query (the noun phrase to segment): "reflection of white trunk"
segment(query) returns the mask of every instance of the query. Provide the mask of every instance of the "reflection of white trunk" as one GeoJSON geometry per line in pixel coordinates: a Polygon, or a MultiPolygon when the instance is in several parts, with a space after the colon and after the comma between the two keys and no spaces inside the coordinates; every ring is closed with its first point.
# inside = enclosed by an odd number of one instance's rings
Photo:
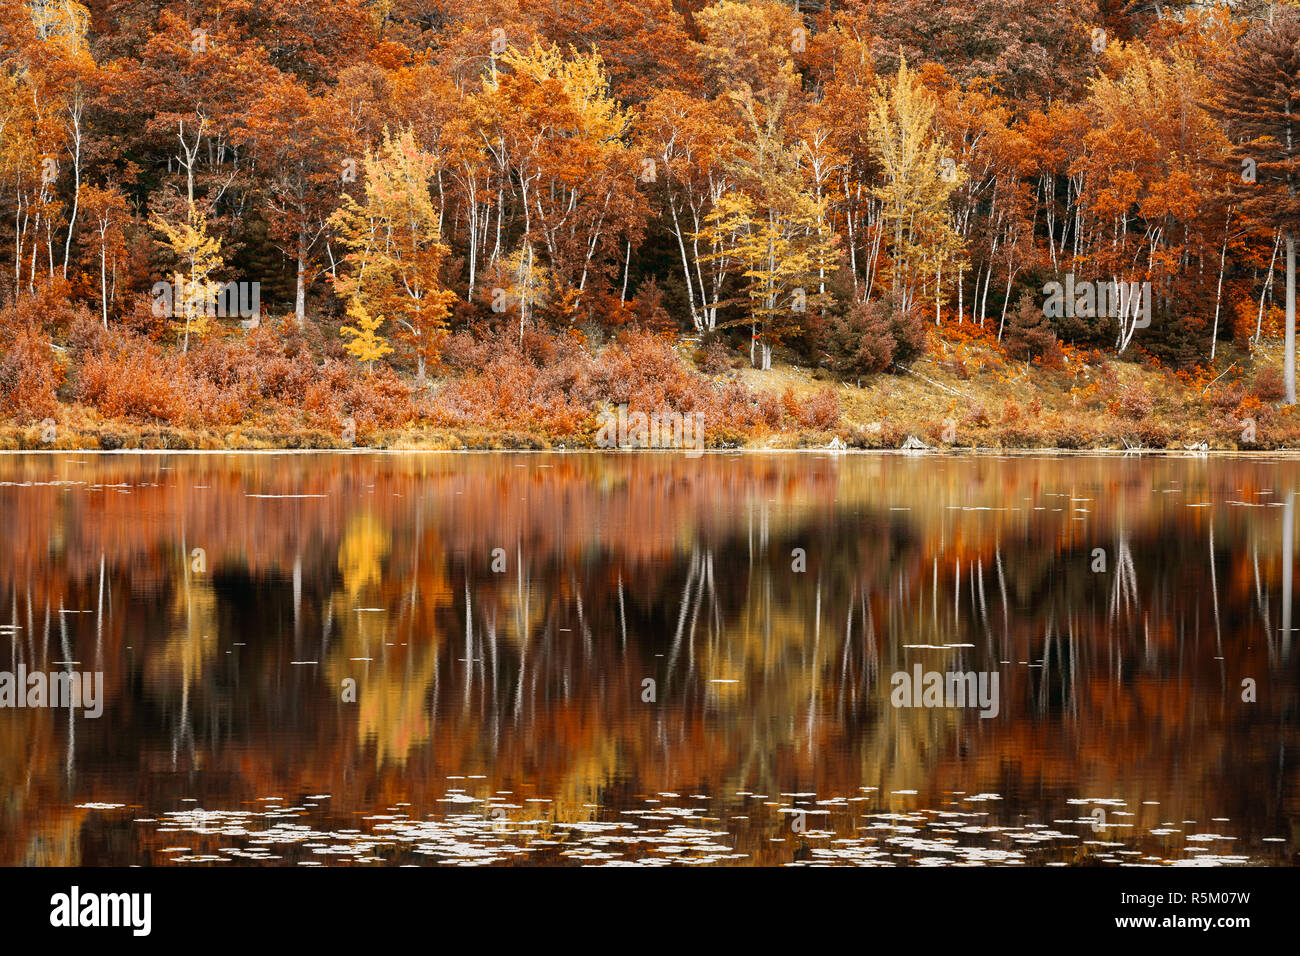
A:
{"type": "Polygon", "coordinates": [[[295,557],[292,573],[293,606],[295,642],[301,631],[302,573],[302,560],[300,554],[295,557]]]}
{"type": "Polygon", "coordinates": [[[1138,607],[1138,592],[1135,568],[1130,548],[1126,538],[1121,538],[1117,546],[1114,581],[1111,600],[1110,613],[1112,621],[1118,617],[1121,607],[1127,612],[1131,603],[1134,607],[1138,607]]]}
{"type": "Polygon", "coordinates": [[[1217,574],[1215,563],[1214,530],[1212,520],[1209,525],[1209,540],[1211,583],[1212,589],[1214,620],[1215,624],[1216,652],[1222,658],[1221,628],[1220,613],[1217,592],[1217,574]]]}
{"type": "Polygon", "coordinates": [[[1284,504],[1282,538],[1283,577],[1282,586],[1283,591],[1281,623],[1283,659],[1288,659],[1291,640],[1291,623],[1293,559],[1294,498],[1292,493],[1288,493],[1284,504]]]}
{"type": "Polygon", "coordinates": [[[618,578],[619,622],[620,620],[620,625],[621,647],[624,654],[626,653],[627,633],[624,594],[624,589],[620,570],[618,578]]]}
{"type": "Polygon", "coordinates": [[[474,653],[472,618],[472,603],[468,580],[465,585],[466,616],[465,639],[465,677],[463,713],[468,714],[471,702],[472,681],[474,653]]]}
{"type": "Polygon", "coordinates": [[[688,675],[694,672],[694,635],[697,621],[707,590],[712,611],[711,617],[717,618],[717,600],[712,550],[708,550],[702,553],[696,550],[691,557],[686,584],[683,589],[682,601],[674,640],[670,650],[666,669],[669,681],[673,675],[674,666],[679,654],[683,637],[687,636],[688,675]],[[687,628],[688,614],[690,621],[687,628]]]}

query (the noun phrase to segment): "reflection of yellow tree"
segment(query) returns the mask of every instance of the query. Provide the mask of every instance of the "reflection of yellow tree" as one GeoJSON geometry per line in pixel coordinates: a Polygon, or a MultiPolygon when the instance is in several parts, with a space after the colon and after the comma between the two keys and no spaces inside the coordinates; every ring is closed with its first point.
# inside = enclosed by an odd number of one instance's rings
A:
{"type": "Polygon", "coordinates": [[[373,513],[367,512],[353,516],[350,521],[339,549],[338,566],[343,578],[344,591],[352,603],[373,585],[377,590],[382,582],[383,562],[391,548],[391,538],[387,529],[373,513]]]}
{"type": "Polygon", "coordinates": [[[428,702],[436,684],[441,632],[434,613],[450,604],[452,595],[437,539],[419,540],[397,552],[411,558],[399,568],[384,566],[393,548],[390,532],[373,513],[356,515],[349,523],[339,550],[338,562],[343,584],[331,599],[341,633],[326,664],[330,685],[338,689],[348,677],[357,681],[357,735],[363,745],[374,741],[377,766],[389,761],[404,764],[412,751],[429,739],[432,725],[428,702]]]}
{"type": "MultiPolygon", "coordinates": [[[[176,592],[169,615],[169,635],[161,648],[146,659],[144,674],[146,684],[171,704],[175,700],[174,693],[179,690],[177,705],[178,717],[173,745],[178,745],[183,740],[193,741],[193,728],[191,722],[191,688],[202,686],[204,672],[216,656],[218,644],[217,598],[209,579],[191,575],[186,572],[181,588],[176,592]]],[[[202,759],[202,751],[195,751],[190,755],[197,769],[202,759]]]]}
{"type": "MultiPolygon", "coordinates": [[[[428,707],[428,698],[436,678],[438,645],[436,641],[411,650],[400,656],[386,656],[380,661],[369,663],[369,671],[359,683],[357,734],[363,745],[374,741],[376,764],[381,766],[389,760],[403,766],[412,750],[430,739],[432,719],[428,707]]],[[[345,662],[339,661],[334,669],[341,674],[345,662]]]]}
{"type": "MultiPolygon", "coordinates": [[[[737,756],[730,785],[772,790],[782,784],[778,774],[792,755],[820,753],[832,748],[841,724],[826,711],[838,696],[844,658],[845,625],[841,610],[832,622],[827,601],[818,604],[815,590],[791,586],[769,565],[755,570],[741,613],[716,631],[710,623],[692,637],[689,623],[684,630],[674,682],[680,681],[681,669],[695,669],[710,702],[721,718],[714,728],[727,736],[726,749],[737,756]]],[[[952,709],[893,708],[889,700],[889,674],[911,664],[895,650],[882,665],[856,708],[874,716],[861,747],[864,780],[888,779],[899,786],[923,786],[929,768],[945,753],[962,726],[962,715],[952,709]]],[[[850,636],[857,656],[878,639],[874,634],[867,640],[855,629],[850,636]]],[[[701,623],[711,618],[707,589],[698,618],[701,623]]],[[[923,661],[927,670],[944,666],[944,660],[923,661]]],[[[899,643],[922,643],[918,635],[904,636],[899,643]]]]}
{"type": "Polygon", "coordinates": [[[207,579],[193,578],[175,596],[169,616],[172,622],[171,632],[160,650],[150,654],[146,661],[145,674],[147,683],[160,688],[179,687],[185,691],[201,679],[205,668],[216,657],[218,630],[216,595],[207,579]]]}

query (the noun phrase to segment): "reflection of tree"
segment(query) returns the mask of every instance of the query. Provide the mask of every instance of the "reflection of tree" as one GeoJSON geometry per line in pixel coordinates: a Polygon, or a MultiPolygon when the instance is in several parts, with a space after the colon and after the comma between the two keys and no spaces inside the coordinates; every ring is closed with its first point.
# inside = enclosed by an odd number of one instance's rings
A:
{"type": "Polygon", "coordinates": [[[338,566],[343,579],[343,588],[348,600],[355,602],[366,594],[371,587],[378,588],[382,586],[384,560],[388,555],[390,540],[388,532],[372,513],[366,512],[353,517],[349,522],[339,549],[338,566]]]}
{"type": "Polygon", "coordinates": [[[338,551],[338,566],[342,581],[330,602],[330,619],[337,629],[325,668],[328,685],[339,699],[345,678],[356,682],[356,733],[362,747],[374,746],[377,766],[390,761],[403,766],[412,750],[425,744],[433,730],[429,706],[437,690],[440,651],[445,644],[436,615],[450,605],[452,596],[438,539],[425,537],[422,522],[414,527],[411,540],[403,540],[398,552],[406,557],[384,571],[393,549],[393,535],[374,513],[367,511],[350,519],[338,551]]]}
{"type": "MultiPolygon", "coordinates": [[[[1216,469],[1175,461],[751,458],[647,456],[167,458],[96,459],[75,469],[54,457],[0,461],[0,508],[13,517],[13,544],[0,548],[0,622],[12,621],[25,660],[60,659],[60,608],[97,610],[64,624],[74,660],[104,654],[108,686],[120,688],[102,722],[79,722],[71,749],[63,725],[29,713],[19,735],[0,713],[0,783],[13,785],[4,833],[31,833],[51,806],[66,805],[67,758],[106,759],[112,768],[204,769],[214,799],[247,800],[270,792],[333,793],[340,807],[409,800],[435,812],[450,775],[482,774],[519,795],[517,819],[585,820],[601,805],[665,791],[708,794],[916,790],[937,804],[948,791],[1035,793],[1045,815],[1082,792],[1161,801],[1158,813],[1189,818],[1231,778],[1244,825],[1294,813],[1295,773],[1277,752],[1295,741],[1295,685],[1279,600],[1285,590],[1284,508],[1228,507],[1279,486],[1276,465],[1239,462],[1216,469]],[[963,711],[892,708],[888,677],[913,664],[1001,672],[1003,713],[989,721],[963,711]],[[175,557],[195,545],[208,550],[208,574],[192,575],[175,557]],[[1260,703],[1243,708],[1237,690],[1242,675],[1260,680],[1260,703]],[[358,703],[340,701],[343,679],[357,679],[358,703]],[[491,551],[505,549],[507,571],[491,571],[491,551]],[[1090,570],[1096,547],[1107,551],[1106,573],[1090,570]],[[644,679],[657,681],[657,700],[641,701],[644,679]],[[793,549],[807,552],[806,572],[791,569],[793,549]],[[88,485],[37,485],[63,475],[88,485]],[[526,806],[523,793],[554,801],[526,806]]],[[[109,773],[105,789],[77,796],[152,804],[146,774],[109,773]]],[[[28,853],[6,838],[8,860],[28,853]]]]}
{"type": "Polygon", "coordinates": [[[190,574],[188,568],[182,572],[182,584],[174,593],[168,617],[171,626],[168,636],[145,660],[144,681],[154,695],[167,702],[175,701],[177,710],[172,748],[174,761],[179,747],[188,747],[193,757],[193,737],[191,688],[204,682],[205,672],[215,659],[220,645],[220,633],[217,618],[217,600],[209,578],[190,574]]]}

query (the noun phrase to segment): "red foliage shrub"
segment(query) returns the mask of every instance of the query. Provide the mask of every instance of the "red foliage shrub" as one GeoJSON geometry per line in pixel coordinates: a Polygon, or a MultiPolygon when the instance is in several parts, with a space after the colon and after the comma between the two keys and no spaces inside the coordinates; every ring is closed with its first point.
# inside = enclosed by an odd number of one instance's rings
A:
{"type": "Polygon", "coordinates": [[[444,344],[442,356],[442,365],[449,370],[462,373],[480,370],[486,366],[490,357],[491,347],[487,340],[475,335],[467,330],[461,330],[449,336],[444,344]]]}
{"type": "Polygon", "coordinates": [[[731,367],[732,354],[722,341],[715,339],[707,344],[697,355],[696,362],[700,369],[707,374],[716,375],[723,373],[731,367]]]}
{"type": "Polygon", "coordinates": [[[1221,410],[1235,408],[1245,396],[1245,390],[1240,382],[1233,382],[1224,387],[1215,389],[1210,394],[1210,403],[1216,408],[1221,410]]]}
{"type": "Polygon", "coordinates": [[[63,380],[63,368],[56,360],[51,345],[44,334],[37,328],[29,325],[12,332],[0,333],[0,417],[21,421],[45,418],[55,413],[58,404],[56,391],[63,380]]]}
{"type": "Polygon", "coordinates": [[[837,396],[832,389],[821,389],[801,401],[796,401],[792,407],[787,403],[788,414],[800,427],[822,430],[830,430],[838,425],[841,412],[837,396]]]}
{"type": "Polygon", "coordinates": [[[83,358],[77,380],[76,394],[79,400],[96,408],[106,417],[172,423],[198,419],[198,409],[186,401],[183,368],[176,355],[164,352],[157,344],[141,336],[126,332],[112,333],[105,349],[88,354],[83,358]]]}
{"type": "Polygon", "coordinates": [[[1280,401],[1286,395],[1283,375],[1280,370],[1273,366],[1265,366],[1256,373],[1251,391],[1258,398],[1264,402],[1280,401]]]}
{"type": "Polygon", "coordinates": [[[1140,383],[1134,383],[1124,388],[1119,397],[1118,404],[1120,412],[1127,417],[1137,420],[1149,416],[1154,407],[1154,398],[1146,387],[1140,383]]]}
{"type": "Polygon", "coordinates": [[[834,392],[827,390],[801,400],[791,393],[755,392],[736,382],[714,383],[697,372],[665,337],[634,329],[594,356],[579,337],[568,333],[551,336],[526,336],[522,347],[510,335],[500,334],[474,344],[461,340],[454,349],[458,356],[476,355],[485,349],[492,355],[479,374],[448,384],[428,401],[428,415],[437,423],[452,426],[475,426],[522,430],[535,429],[556,438],[588,433],[599,409],[623,405],[634,411],[704,415],[705,432],[735,434],[762,428],[778,429],[791,422],[805,428],[830,429],[839,422],[839,407],[834,392]]]}
{"type": "Polygon", "coordinates": [[[60,334],[66,332],[73,337],[94,323],[85,306],[67,301],[67,283],[53,281],[38,288],[35,294],[22,296],[0,310],[0,416],[20,420],[47,417],[58,411],[57,391],[64,381],[67,361],[57,344],[60,334]]]}
{"type": "Polygon", "coordinates": [[[405,424],[415,417],[416,410],[413,401],[413,388],[392,370],[385,366],[376,367],[373,374],[359,377],[354,375],[346,387],[339,392],[342,402],[342,408],[363,427],[390,428],[405,424]]]}
{"type": "Polygon", "coordinates": [[[863,376],[886,370],[895,359],[897,344],[891,332],[889,306],[878,299],[868,303],[852,301],[827,319],[825,341],[833,369],[844,377],[857,379],[863,376]]]}
{"type": "Polygon", "coordinates": [[[110,331],[97,348],[84,354],[77,383],[77,397],[109,417],[197,426],[256,422],[259,415],[286,418],[306,426],[338,428],[349,417],[360,427],[395,427],[414,418],[413,387],[384,365],[368,375],[356,363],[330,358],[318,365],[300,342],[265,326],[243,336],[208,338],[186,354],[165,349],[147,337],[120,330],[110,331]]]}

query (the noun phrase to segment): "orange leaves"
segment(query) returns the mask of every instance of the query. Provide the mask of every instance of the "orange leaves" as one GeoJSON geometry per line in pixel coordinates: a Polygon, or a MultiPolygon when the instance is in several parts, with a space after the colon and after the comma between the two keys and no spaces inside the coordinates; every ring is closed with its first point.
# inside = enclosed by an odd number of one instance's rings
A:
{"type": "Polygon", "coordinates": [[[28,325],[8,334],[0,332],[0,416],[18,421],[36,420],[55,413],[58,405],[56,391],[64,377],[64,369],[56,360],[49,341],[37,327],[28,325]]]}
{"type": "MultiPolygon", "coordinates": [[[[478,343],[488,353],[482,373],[446,384],[429,402],[430,420],[442,425],[540,433],[555,441],[580,441],[588,436],[600,408],[624,405],[635,412],[703,413],[706,434],[737,434],[788,427],[827,430],[838,424],[839,406],[833,390],[825,390],[803,398],[792,392],[755,392],[736,382],[716,385],[686,364],[669,338],[634,330],[597,354],[588,351],[576,336],[529,334],[522,348],[512,336],[501,336],[478,343]]],[[[472,343],[458,340],[454,352],[460,356],[472,343]]],[[[484,361],[475,354],[470,362],[484,361]]]]}
{"type": "Polygon", "coordinates": [[[242,338],[206,340],[187,354],[167,350],[143,337],[115,330],[81,358],[76,397],[109,418],[183,425],[190,427],[280,421],[283,426],[337,429],[349,417],[362,427],[395,427],[415,416],[411,386],[381,366],[371,376],[347,362],[326,360],[322,365],[265,326],[242,338]]]}

